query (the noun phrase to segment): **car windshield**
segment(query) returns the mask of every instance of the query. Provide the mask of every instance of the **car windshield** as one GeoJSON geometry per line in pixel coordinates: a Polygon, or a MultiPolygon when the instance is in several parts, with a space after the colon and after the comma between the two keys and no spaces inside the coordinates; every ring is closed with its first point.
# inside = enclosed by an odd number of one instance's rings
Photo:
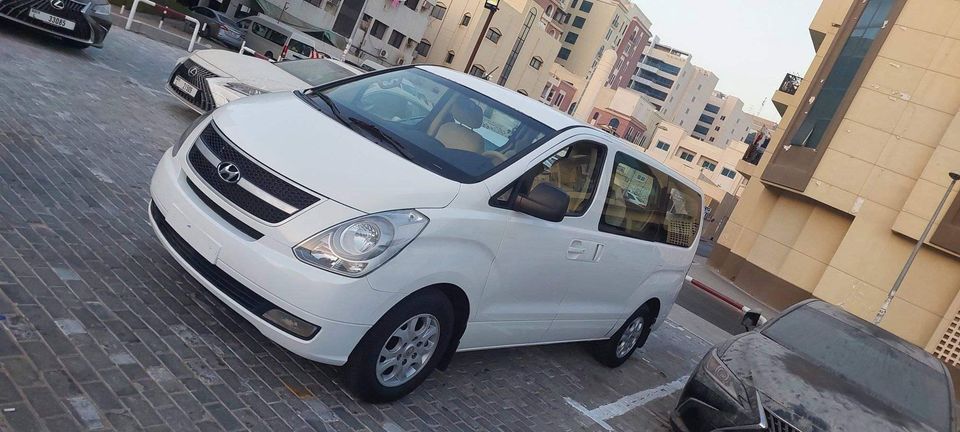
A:
{"type": "Polygon", "coordinates": [[[449,80],[419,68],[404,68],[368,75],[362,78],[325,88],[312,89],[306,93],[318,107],[326,107],[325,99],[335,104],[336,108],[327,114],[338,112],[342,120],[351,128],[362,122],[368,132],[373,125],[381,135],[377,142],[402,154],[418,165],[455,181],[473,183],[483,180],[524,155],[555,134],[555,130],[489,97],[449,80]]]}
{"type": "Polygon", "coordinates": [[[793,352],[859,386],[875,398],[885,402],[892,408],[939,430],[948,430],[951,413],[948,379],[942,372],[922,363],[874,336],[809,307],[802,307],[785,315],[763,331],[764,335],[793,352]]]}
{"type": "Polygon", "coordinates": [[[304,60],[286,61],[276,63],[276,66],[305,82],[312,86],[317,86],[328,83],[335,80],[356,75],[352,70],[337,64],[337,62],[325,59],[302,59],[304,60]]]}

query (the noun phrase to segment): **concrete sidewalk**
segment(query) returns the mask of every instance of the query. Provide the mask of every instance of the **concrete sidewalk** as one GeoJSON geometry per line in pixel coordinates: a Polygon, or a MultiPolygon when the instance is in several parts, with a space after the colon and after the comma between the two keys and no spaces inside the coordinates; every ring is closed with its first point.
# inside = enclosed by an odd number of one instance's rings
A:
{"type": "MultiPolygon", "coordinates": [[[[151,39],[186,50],[189,46],[193,28],[184,21],[176,20],[168,18],[164,20],[163,28],[158,28],[160,17],[155,15],[139,12],[135,14],[134,21],[129,31],[143,35],[151,39]]],[[[118,13],[119,9],[114,6],[115,12],[111,14],[111,20],[114,26],[113,31],[125,28],[130,10],[126,9],[122,15],[118,13]]],[[[198,38],[194,46],[194,50],[216,48],[221,48],[221,46],[203,38],[198,38]]]]}
{"type": "Polygon", "coordinates": [[[705,341],[712,345],[719,343],[731,337],[731,334],[691,312],[679,305],[675,304],[667,317],[668,324],[672,323],[705,341]]]}
{"type": "Polygon", "coordinates": [[[726,296],[748,307],[752,310],[759,310],[765,318],[769,319],[778,315],[781,311],[758,300],[740,288],[733,282],[721,275],[707,264],[707,258],[700,256],[696,256],[688,274],[692,278],[699,281],[726,296]]]}

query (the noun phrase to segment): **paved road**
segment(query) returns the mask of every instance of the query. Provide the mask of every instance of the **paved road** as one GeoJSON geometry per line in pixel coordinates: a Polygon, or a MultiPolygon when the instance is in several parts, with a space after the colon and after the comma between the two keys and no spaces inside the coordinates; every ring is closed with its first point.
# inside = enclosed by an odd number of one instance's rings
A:
{"type": "Polygon", "coordinates": [[[652,337],[647,346],[621,369],[609,370],[595,363],[579,344],[459,354],[448,372],[435,374],[416,393],[398,403],[376,406],[359,403],[342,390],[339,369],[301,360],[272,343],[187,276],[160,246],[147,222],[148,180],[160,155],[196,116],[161,90],[171,65],[183,52],[116,28],[106,40],[106,49],[78,51],[61,47],[58,42],[5,23],[0,24],[0,365],[0,431],[142,430],[159,431],[255,430],[380,431],[419,430],[604,430],[600,422],[616,430],[666,430],[666,416],[675,401],[675,390],[710,345],[669,320],[652,337]],[[647,397],[658,389],[670,390],[667,397],[647,397]]]}

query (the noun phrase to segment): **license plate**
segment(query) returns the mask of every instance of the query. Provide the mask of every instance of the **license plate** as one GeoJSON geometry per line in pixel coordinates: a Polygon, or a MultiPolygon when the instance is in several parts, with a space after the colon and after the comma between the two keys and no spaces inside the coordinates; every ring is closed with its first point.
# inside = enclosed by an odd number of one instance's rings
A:
{"type": "Polygon", "coordinates": [[[185,80],[178,76],[175,76],[173,82],[174,86],[184,92],[188,94],[192,97],[196,96],[198,89],[191,84],[185,80]]]}
{"type": "Polygon", "coordinates": [[[63,28],[69,30],[74,30],[76,25],[75,22],[68,20],[34,9],[30,9],[29,14],[30,17],[47,23],[48,24],[63,28]]]}

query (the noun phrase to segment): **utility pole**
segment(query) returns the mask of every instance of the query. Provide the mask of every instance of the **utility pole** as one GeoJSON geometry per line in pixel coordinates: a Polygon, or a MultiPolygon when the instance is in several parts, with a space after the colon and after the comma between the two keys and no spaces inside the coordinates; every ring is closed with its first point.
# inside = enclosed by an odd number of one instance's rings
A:
{"type": "Polygon", "coordinates": [[[488,30],[494,14],[497,12],[500,0],[486,0],[484,6],[489,12],[479,35],[478,36],[477,41],[464,69],[464,73],[469,73],[471,68],[472,67],[477,53],[481,45],[483,39],[488,30]]]}
{"type": "Polygon", "coordinates": [[[888,295],[878,312],[874,320],[874,324],[880,324],[884,317],[891,303],[919,252],[939,214],[944,206],[954,186],[960,178],[960,173],[956,172],[950,172],[948,176],[952,179],[938,206],[935,210],[924,230],[917,241],[888,295]]]}

